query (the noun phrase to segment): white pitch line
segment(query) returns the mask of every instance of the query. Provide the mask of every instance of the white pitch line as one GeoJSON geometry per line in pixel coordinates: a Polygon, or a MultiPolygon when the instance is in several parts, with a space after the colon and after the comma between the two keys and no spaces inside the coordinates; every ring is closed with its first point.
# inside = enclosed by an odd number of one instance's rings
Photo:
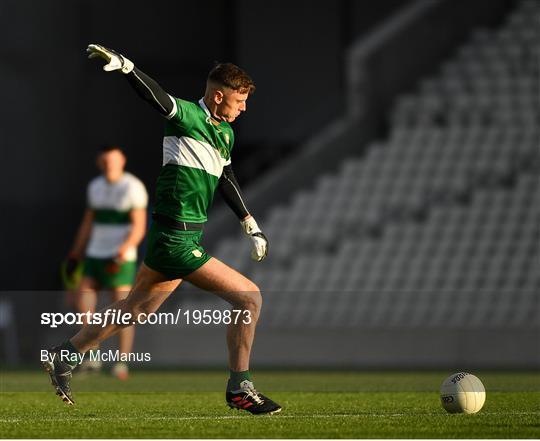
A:
{"type": "MultiPolygon", "coordinates": [[[[124,421],[139,420],[162,421],[175,421],[218,420],[229,420],[249,418],[251,416],[247,414],[243,415],[215,416],[180,416],[176,417],[172,416],[150,416],[146,417],[142,416],[126,417],[65,417],[37,419],[25,418],[0,418],[0,422],[6,423],[27,422],[31,421],[36,422],[49,422],[72,421],[84,420],[85,421],[124,421]]],[[[307,418],[313,419],[320,418],[345,418],[355,417],[359,418],[370,417],[391,417],[414,416],[441,416],[446,414],[438,412],[436,413],[398,413],[386,414],[382,413],[376,414],[324,414],[302,415],[276,415],[272,417],[282,419],[307,418]]],[[[511,413],[499,412],[482,412],[481,415],[502,415],[506,416],[529,415],[540,415],[540,412],[515,412],[511,413]]]]}

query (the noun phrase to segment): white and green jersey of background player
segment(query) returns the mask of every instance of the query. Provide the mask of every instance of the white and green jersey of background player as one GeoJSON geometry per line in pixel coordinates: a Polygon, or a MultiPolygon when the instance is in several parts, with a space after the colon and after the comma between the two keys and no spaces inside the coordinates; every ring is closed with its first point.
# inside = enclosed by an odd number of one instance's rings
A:
{"type": "MultiPolygon", "coordinates": [[[[148,198],[144,184],[131,173],[125,172],[117,182],[109,183],[103,175],[94,178],[89,184],[87,190],[87,206],[95,213],[89,242],[86,249],[86,257],[98,259],[113,259],[117,256],[119,248],[127,237],[131,228],[130,212],[134,209],[146,209],[148,198]]],[[[125,261],[137,261],[137,247],[131,246],[125,255],[125,261]]]]}
{"type": "Polygon", "coordinates": [[[155,212],[164,215],[177,221],[200,223],[207,221],[207,210],[211,203],[224,167],[232,162],[230,158],[234,140],[234,132],[227,122],[218,122],[213,119],[203,100],[199,100],[198,104],[175,98],[174,107],[166,123],[163,144],[163,165],[157,181],[156,192],[155,212]]]}

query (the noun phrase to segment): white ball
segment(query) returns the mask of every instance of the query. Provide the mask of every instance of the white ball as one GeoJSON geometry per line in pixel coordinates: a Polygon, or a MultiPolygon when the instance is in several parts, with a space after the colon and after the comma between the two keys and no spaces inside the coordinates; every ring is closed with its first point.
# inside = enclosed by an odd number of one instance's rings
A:
{"type": "Polygon", "coordinates": [[[485,389],[481,381],[475,376],[469,373],[464,372],[460,372],[447,377],[442,384],[440,390],[441,403],[444,409],[451,413],[463,413],[472,414],[478,412],[484,405],[486,397],[485,389]]]}

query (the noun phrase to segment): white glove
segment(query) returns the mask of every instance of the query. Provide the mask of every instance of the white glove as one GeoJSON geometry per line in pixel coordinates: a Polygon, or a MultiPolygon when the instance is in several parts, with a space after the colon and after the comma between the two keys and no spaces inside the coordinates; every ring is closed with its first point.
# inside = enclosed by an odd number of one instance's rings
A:
{"type": "Polygon", "coordinates": [[[268,240],[262,232],[254,218],[250,216],[248,219],[241,221],[241,224],[245,233],[250,237],[253,243],[253,248],[251,254],[251,258],[256,261],[260,262],[267,256],[268,252],[268,240]]]}
{"type": "Polygon", "coordinates": [[[103,70],[108,72],[116,70],[121,70],[124,75],[132,71],[135,65],[129,60],[113,50],[107,48],[103,46],[95,44],[90,44],[87,49],[89,59],[96,58],[101,58],[108,62],[103,66],[103,70]]]}

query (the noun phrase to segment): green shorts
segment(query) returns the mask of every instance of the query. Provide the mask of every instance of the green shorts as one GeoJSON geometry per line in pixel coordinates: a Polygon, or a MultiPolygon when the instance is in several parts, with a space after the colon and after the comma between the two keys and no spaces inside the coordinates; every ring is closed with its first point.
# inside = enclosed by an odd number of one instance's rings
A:
{"type": "Polygon", "coordinates": [[[196,270],[204,264],[211,258],[200,244],[202,235],[202,231],[183,231],[170,228],[162,225],[154,221],[147,236],[146,253],[144,260],[145,265],[152,269],[161,273],[171,280],[182,278],[196,270]]]}
{"type": "Polygon", "coordinates": [[[125,262],[121,264],[117,264],[113,259],[85,257],[84,264],[83,275],[94,279],[101,288],[115,288],[123,286],[132,286],[136,272],[136,261],[131,261],[125,262]]]}

